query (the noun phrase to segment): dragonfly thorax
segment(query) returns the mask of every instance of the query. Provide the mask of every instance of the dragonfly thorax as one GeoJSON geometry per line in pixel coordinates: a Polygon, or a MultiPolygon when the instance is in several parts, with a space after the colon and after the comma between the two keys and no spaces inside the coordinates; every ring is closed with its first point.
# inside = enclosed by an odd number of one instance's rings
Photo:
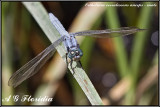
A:
{"type": "Polygon", "coordinates": [[[72,60],[77,61],[81,60],[80,59],[83,55],[83,53],[81,49],[76,47],[74,47],[70,49],[68,53],[68,57],[72,60]]]}

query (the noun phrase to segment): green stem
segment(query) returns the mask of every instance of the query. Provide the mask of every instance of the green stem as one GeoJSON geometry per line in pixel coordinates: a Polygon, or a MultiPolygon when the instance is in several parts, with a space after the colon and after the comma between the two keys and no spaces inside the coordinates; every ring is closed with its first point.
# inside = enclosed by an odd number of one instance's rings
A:
{"type": "MultiPolygon", "coordinates": [[[[135,100],[135,96],[134,92],[135,94],[136,83],[138,79],[138,76],[141,63],[142,60],[144,55],[143,56],[144,52],[143,54],[145,48],[145,44],[147,40],[147,36],[150,36],[146,34],[148,34],[148,33],[151,19],[152,19],[152,13],[153,13],[152,11],[153,7],[150,7],[144,6],[141,11],[140,13],[139,22],[137,26],[138,27],[142,29],[144,29],[142,28],[148,29],[147,31],[143,31],[143,32],[136,33],[133,45],[133,48],[131,58],[131,63],[130,68],[132,72],[131,71],[130,76],[132,80],[132,84],[130,88],[130,90],[131,90],[133,91],[129,91],[127,95],[125,100],[125,104],[134,104],[135,100]],[[134,100],[131,100],[132,99],[134,100]]],[[[151,2],[144,2],[144,5],[146,5],[150,3],[151,2]]]]}
{"type": "MultiPolygon", "coordinates": [[[[113,38],[113,40],[115,48],[115,52],[117,63],[118,69],[121,77],[125,76],[127,74],[128,70],[128,62],[127,55],[123,41],[124,40],[120,37],[115,37],[117,38],[113,38]]],[[[119,28],[120,26],[118,18],[117,11],[115,7],[108,7],[110,8],[106,8],[106,25],[110,26],[108,27],[111,28],[119,28]]],[[[111,2],[107,3],[109,2],[106,3],[109,4],[114,4],[111,2]]]]}

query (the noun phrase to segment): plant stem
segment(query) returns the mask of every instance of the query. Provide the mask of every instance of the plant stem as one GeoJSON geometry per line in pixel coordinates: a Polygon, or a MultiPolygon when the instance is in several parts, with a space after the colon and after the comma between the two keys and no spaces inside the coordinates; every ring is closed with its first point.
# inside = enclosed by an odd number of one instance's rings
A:
{"type": "MultiPolygon", "coordinates": [[[[51,23],[49,19],[48,13],[47,12],[44,8],[41,3],[37,2],[22,2],[35,19],[41,28],[52,43],[56,41],[60,36],[60,35],[56,29],[51,23]]],[[[103,104],[102,101],[99,96],[97,92],[89,79],[84,70],[80,67],[79,63],[75,62],[73,62],[73,66],[75,66],[74,70],[75,72],[73,76],[74,76],[77,81],[84,92],[92,105],[101,105],[103,104]]],[[[66,62],[65,58],[66,52],[65,48],[63,44],[62,44],[56,48],[58,52],[65,62],[66,62]]],[[[74,73],[73,72],[69,66],[69,68],[72,74],[74,73]]]]}

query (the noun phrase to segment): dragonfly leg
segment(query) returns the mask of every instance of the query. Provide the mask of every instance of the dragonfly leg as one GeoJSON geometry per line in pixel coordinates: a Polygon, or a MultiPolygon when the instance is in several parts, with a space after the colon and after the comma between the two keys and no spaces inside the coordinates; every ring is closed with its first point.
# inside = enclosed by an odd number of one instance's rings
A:
{"type": "Polygon", "coordinates": [[[67,69],[68,67],[68,56],[67,58],[68,54],[67,52],[66,54],[66,59],[67,69]]]}
{"type": "Polygon", "coordinates": [[[82,69],[84,70],[82,64],[80,60],[78,61],[82,69]]]}
{"type": "Polygon", "coordinates": [[[81,67],[82,67],[82,65],[81,61],[78,61],[81,67]]]}
{"type": "Polygon", "coordinates": [[[73,72],[73,76],[75,72],[72,66],[73,59],[72,61],[71,59],[70,66],[73,72]]]}
{"type": "MultiPolygon", "coordinates": [[[[68,53],[66,53],[66,58],[67,70],[68,71],[69,71],[68,65],[69,65],[68,59],[67,55],[68,57],[68,53]]],[[[67,72],[67,73],[68,73],[68,72],[67,72]]]]}

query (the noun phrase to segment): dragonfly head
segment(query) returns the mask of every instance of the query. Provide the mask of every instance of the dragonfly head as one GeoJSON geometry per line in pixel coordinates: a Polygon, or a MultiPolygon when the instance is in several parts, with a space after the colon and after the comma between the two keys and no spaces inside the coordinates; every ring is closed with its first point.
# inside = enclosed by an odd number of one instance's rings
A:
{"type": "Polygon", "coordinates": [[[79,61],[83,54],[82,50],[80,48],[74,47],[75,48],[71,48],[69,51],[68,56],[71,60],[75,61],[79,61]]]}

